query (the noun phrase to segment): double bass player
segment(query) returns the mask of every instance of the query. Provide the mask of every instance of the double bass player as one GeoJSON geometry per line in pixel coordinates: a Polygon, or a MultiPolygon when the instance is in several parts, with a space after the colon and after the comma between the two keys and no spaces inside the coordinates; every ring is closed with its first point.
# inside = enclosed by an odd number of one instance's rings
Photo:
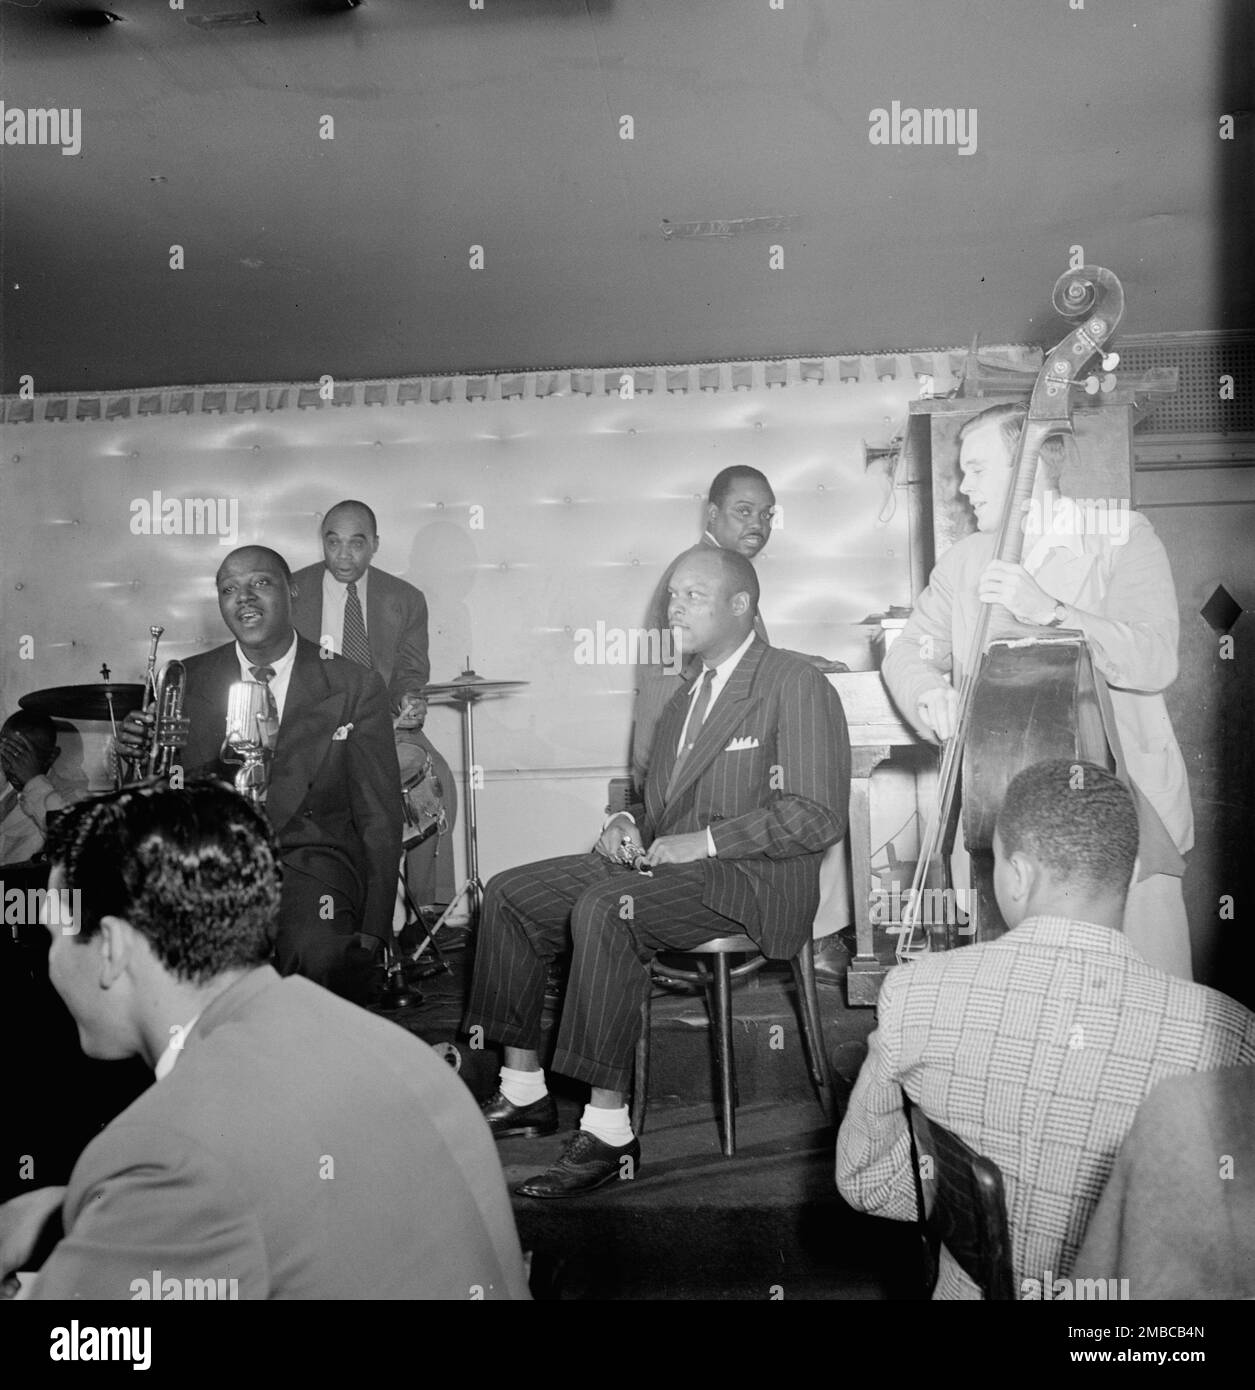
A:
{"type": "Polygon", "coordinates": [[[1178,615],[1176,594],[1166,552],[1147,519],[1136,512],[1126,512],[1127,528],[1087,526],[1094,511],[1058,494],[1061,451],[1051,440],[1041,449],[1030,515],[1043,519],[1035,531],[1026,532],[1022,564],[995,559],[995,541],[1012,496],[1013,465],[1026,408],[1004,403],[967,420],[959,435],[960,491],[975,515],[977,530],[952,546],[940,559],[903,632],[886,655],[882,675],[902,713],[924,737],[944,741],[954,734],[964,658],[983,605],[994,605],[989,638],[1024,637],[1045,629],[1080,630],[1095,668],[1108,684],[1112,714],[1140,817],[1139,856],[1126,902],[1124,933],[1147,962],[1182,979],[1192,979],[1189,933],[1182,892],[1183,857],[1193,844],[1193,819],[1185,767],[1162,696],[1177,676],[1178,615]]]}

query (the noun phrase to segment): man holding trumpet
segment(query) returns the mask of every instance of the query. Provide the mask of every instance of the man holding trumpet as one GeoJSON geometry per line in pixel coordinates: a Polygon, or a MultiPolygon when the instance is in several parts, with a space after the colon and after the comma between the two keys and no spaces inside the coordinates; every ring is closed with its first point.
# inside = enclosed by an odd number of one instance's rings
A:
{"type": "MultiPolygon", "coordinates": [[[[278,840],[283,876],[275,945],[276,965],[283,975],[299,973],[359,1003],[368,997],[375,962],[390,935],[397,866],[401,848],[401,791],[386,689],[377,674],[341,657],[324,658],[315,644],[297,636],[290,611],[296,591],[286,561],[273,550],[250,545],[228,554],[217,574],[218,607],[234,641],[187,659],[182,722],[161,736],[180,743],[182,778],[208,775],[234,780],[236,768],[221,758],[231,687],[241,682],[261,684],[268,692],[259,702],[277,730],[272,747],[258,752],[267,772],[259,796],[278,840]]],[[[123,754],[145,756],[152,740],[153,712],[136,711],[126,717],[117,737],[123,754]]]]}

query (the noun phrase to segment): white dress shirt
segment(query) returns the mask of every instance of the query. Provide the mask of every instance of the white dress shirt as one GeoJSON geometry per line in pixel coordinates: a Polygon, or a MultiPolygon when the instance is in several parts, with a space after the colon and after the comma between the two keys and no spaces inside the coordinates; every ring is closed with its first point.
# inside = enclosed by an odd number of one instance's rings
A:
{"type": "Polygon", "coordinates": [[[1048,491],[1041,505],[1040,513],[1031,513],[1025,528],[1023,567],[1028,574],[1035,577],[1047,562],[1054,550],[1063,549],[1080,558],[1085,552],[1082,538],[1084,533],[1083,514],[1071,497],[1055,496],[1048,491]],[[1044,514],[1047,509],[1051,514],[1047,523],[1044,514]]]}
{"type": "MultiPolygon", "coordinates": [[[[706,719],[708,720],[716,702],[732,673],[743,657],[757,634],[752,629],[743,642],[733,652],[713,669],[703,665],[703,672],[694,683],[693,690],[690,694],[689,707],[677,747],[677,757],[684,746],[699,686],[704,679],[710,683],[710,695],[706,711],[706,719]],[[714,671],[710,676],[705,674],[709,671],[714,671]]],[[[711,828],[706,827],[707,857],[715,857],[716,849],[711,828]]]]}
{"type": "Polygon", "coordinates": [[[269,683],[275,702],[280,722],[282,722],[288,688],[295,660],[297,645],[297,636],[293,630],[291,643],[284,655],[277,660],[267,663],[255,663],[248,661],[237,640],[236,652],[240,667],[242,681],[254,682],[253,665],[269,664],[275,672],[269,683]]]}
{"type": "MultiPolygon", "coordinates": [[[[710,698],[707,707],[706,719],[708,719],[716,701],[734,670],[745,654],[757,634],[752,629],[743,642],[733,652],[714,668],[703,665],[703,671],[713,669],[714,675],[709,678],[710,690],[710,698]]],[[[693,689],[690,693],[689,708],[677,747],[677,754],[683,748],[700,680],[694,680],[693,689]]]]}
{"type": "MultiPolygon", "coordinates": [[[[338,581],[330,570],[324,567],[322,586],[322,608],[320,630],[320,639],[324,644],[329,638],[333,652],[338,655],[343,655],[343,635],[345,608],[347,600],[347,584],[338,581]]],[[[357,593],[361,605],[364,630],[369,634],[367,619],[367,598],[369,569],[356,581],[357,593]]]]}

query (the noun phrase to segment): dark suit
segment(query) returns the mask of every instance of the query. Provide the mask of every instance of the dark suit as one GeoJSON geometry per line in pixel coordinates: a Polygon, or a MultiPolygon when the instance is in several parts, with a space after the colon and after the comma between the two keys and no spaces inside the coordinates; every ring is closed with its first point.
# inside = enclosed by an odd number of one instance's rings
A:
{"type": "MultiPolygon", "coordinates": [[[[282,973],[299,972],[335,988],[352,935],[358,932],[389,939],[401,844],[401,795],[385,692],[380,676],[340,657],[323,659],[317,647],[299,637],[271,770],[265,809],[278,841],[283,868],[283,892],[276,951],[282,973]],[[334,910],[329,918],[324,899],[329,897],[334,910]]],[[[204,773],[232,780],[237,766],[220,762],[229,685],[242,678],[234,642],[186,660],[187,684],[184,706],[191,733],[182,757],[188,777],[204,773]]]]}
{"type": "Polygon", "coordinates": [[[667,790],[688,708],[689,688],[677,692],[663,714],[646,786],[641,836],[644,845],[662,836],[711,830],[717,855],[689,864],[659,866],[649,878],[592,854],[555,859],[496,875],[487,886],[466,1024],[511,1047],[538,1048],[547,962],[571,942],[574,956],[552,1069],[605,1089],[627,1089],[643,994],[649,986],[648,962],[659,949],[680,949],[723,935],[745,932],[772,958],[790,958],[809,937],[819,898],[819,868],[824,850],[846,832],[851,751],[839,696],[810,663],[754,639],[712,706],[671,794],[667,790]]]}
{"type": "MultiPolygon", "coordinates": [[[[372,566],[368,572],[365,619],[373,664],[387,686],[392,713],[399,713],[405,693],[426,685],[431,677],[428,650],[428,607],[424,594],[411,584],[372,566]]],[[[446,834],[427,840],[410,854],[409,882],[418,904],[450,902],[454,894],[452,849],[448,841],[457,813],[457,783],[447,763],[421,729],[396,731],[396,742],[399,753],[412,744],[419,757],[430,755],[448,822],[446,834]]],[[[316,643],[321,641],[324,565],[318,562],[292,575],[299,594],[292,604],[293,623],[300,635],[316,643]]]]}
{"type": "Polygon", "coordinates": [[[88,1145],[75,1166],[63,1205],[65,1237],[49,1256],[31,1293],[35,1299],[130,1299],[139,1295],[257,1299],[527,1299],[518,1239],[494,1143],[465,1085],[427,1045],[394,1024],[366,1013],[302,979],[282,980],[265,967],[249,972],[212,1001],[190,1029],[172,1072],[152,1086],[88,1145]]]}

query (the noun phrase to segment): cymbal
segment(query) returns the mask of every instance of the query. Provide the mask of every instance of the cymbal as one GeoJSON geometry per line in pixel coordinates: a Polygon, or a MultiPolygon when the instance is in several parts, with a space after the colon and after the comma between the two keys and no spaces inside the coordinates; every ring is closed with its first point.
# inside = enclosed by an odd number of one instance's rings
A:
{"type": "Polygon", "coordinates": [[[138,683],[97,683],[49,688],[32,692],[19,698],[19,708],[66,719],[109,721],[111,701],[113,717],[120,720],[127,714],[144,704],[145,685],[138,683]]]}
{"type": "Polygon", "coordinates": [[[472,670],[467,670],[452,682],[430,684],[422,688],[421,694],[426,698],[444,696],[464,701],[476,700],[488,694],[529,685],[529,681],[513,680],[491,680],[480,676],[472,670]]]}

